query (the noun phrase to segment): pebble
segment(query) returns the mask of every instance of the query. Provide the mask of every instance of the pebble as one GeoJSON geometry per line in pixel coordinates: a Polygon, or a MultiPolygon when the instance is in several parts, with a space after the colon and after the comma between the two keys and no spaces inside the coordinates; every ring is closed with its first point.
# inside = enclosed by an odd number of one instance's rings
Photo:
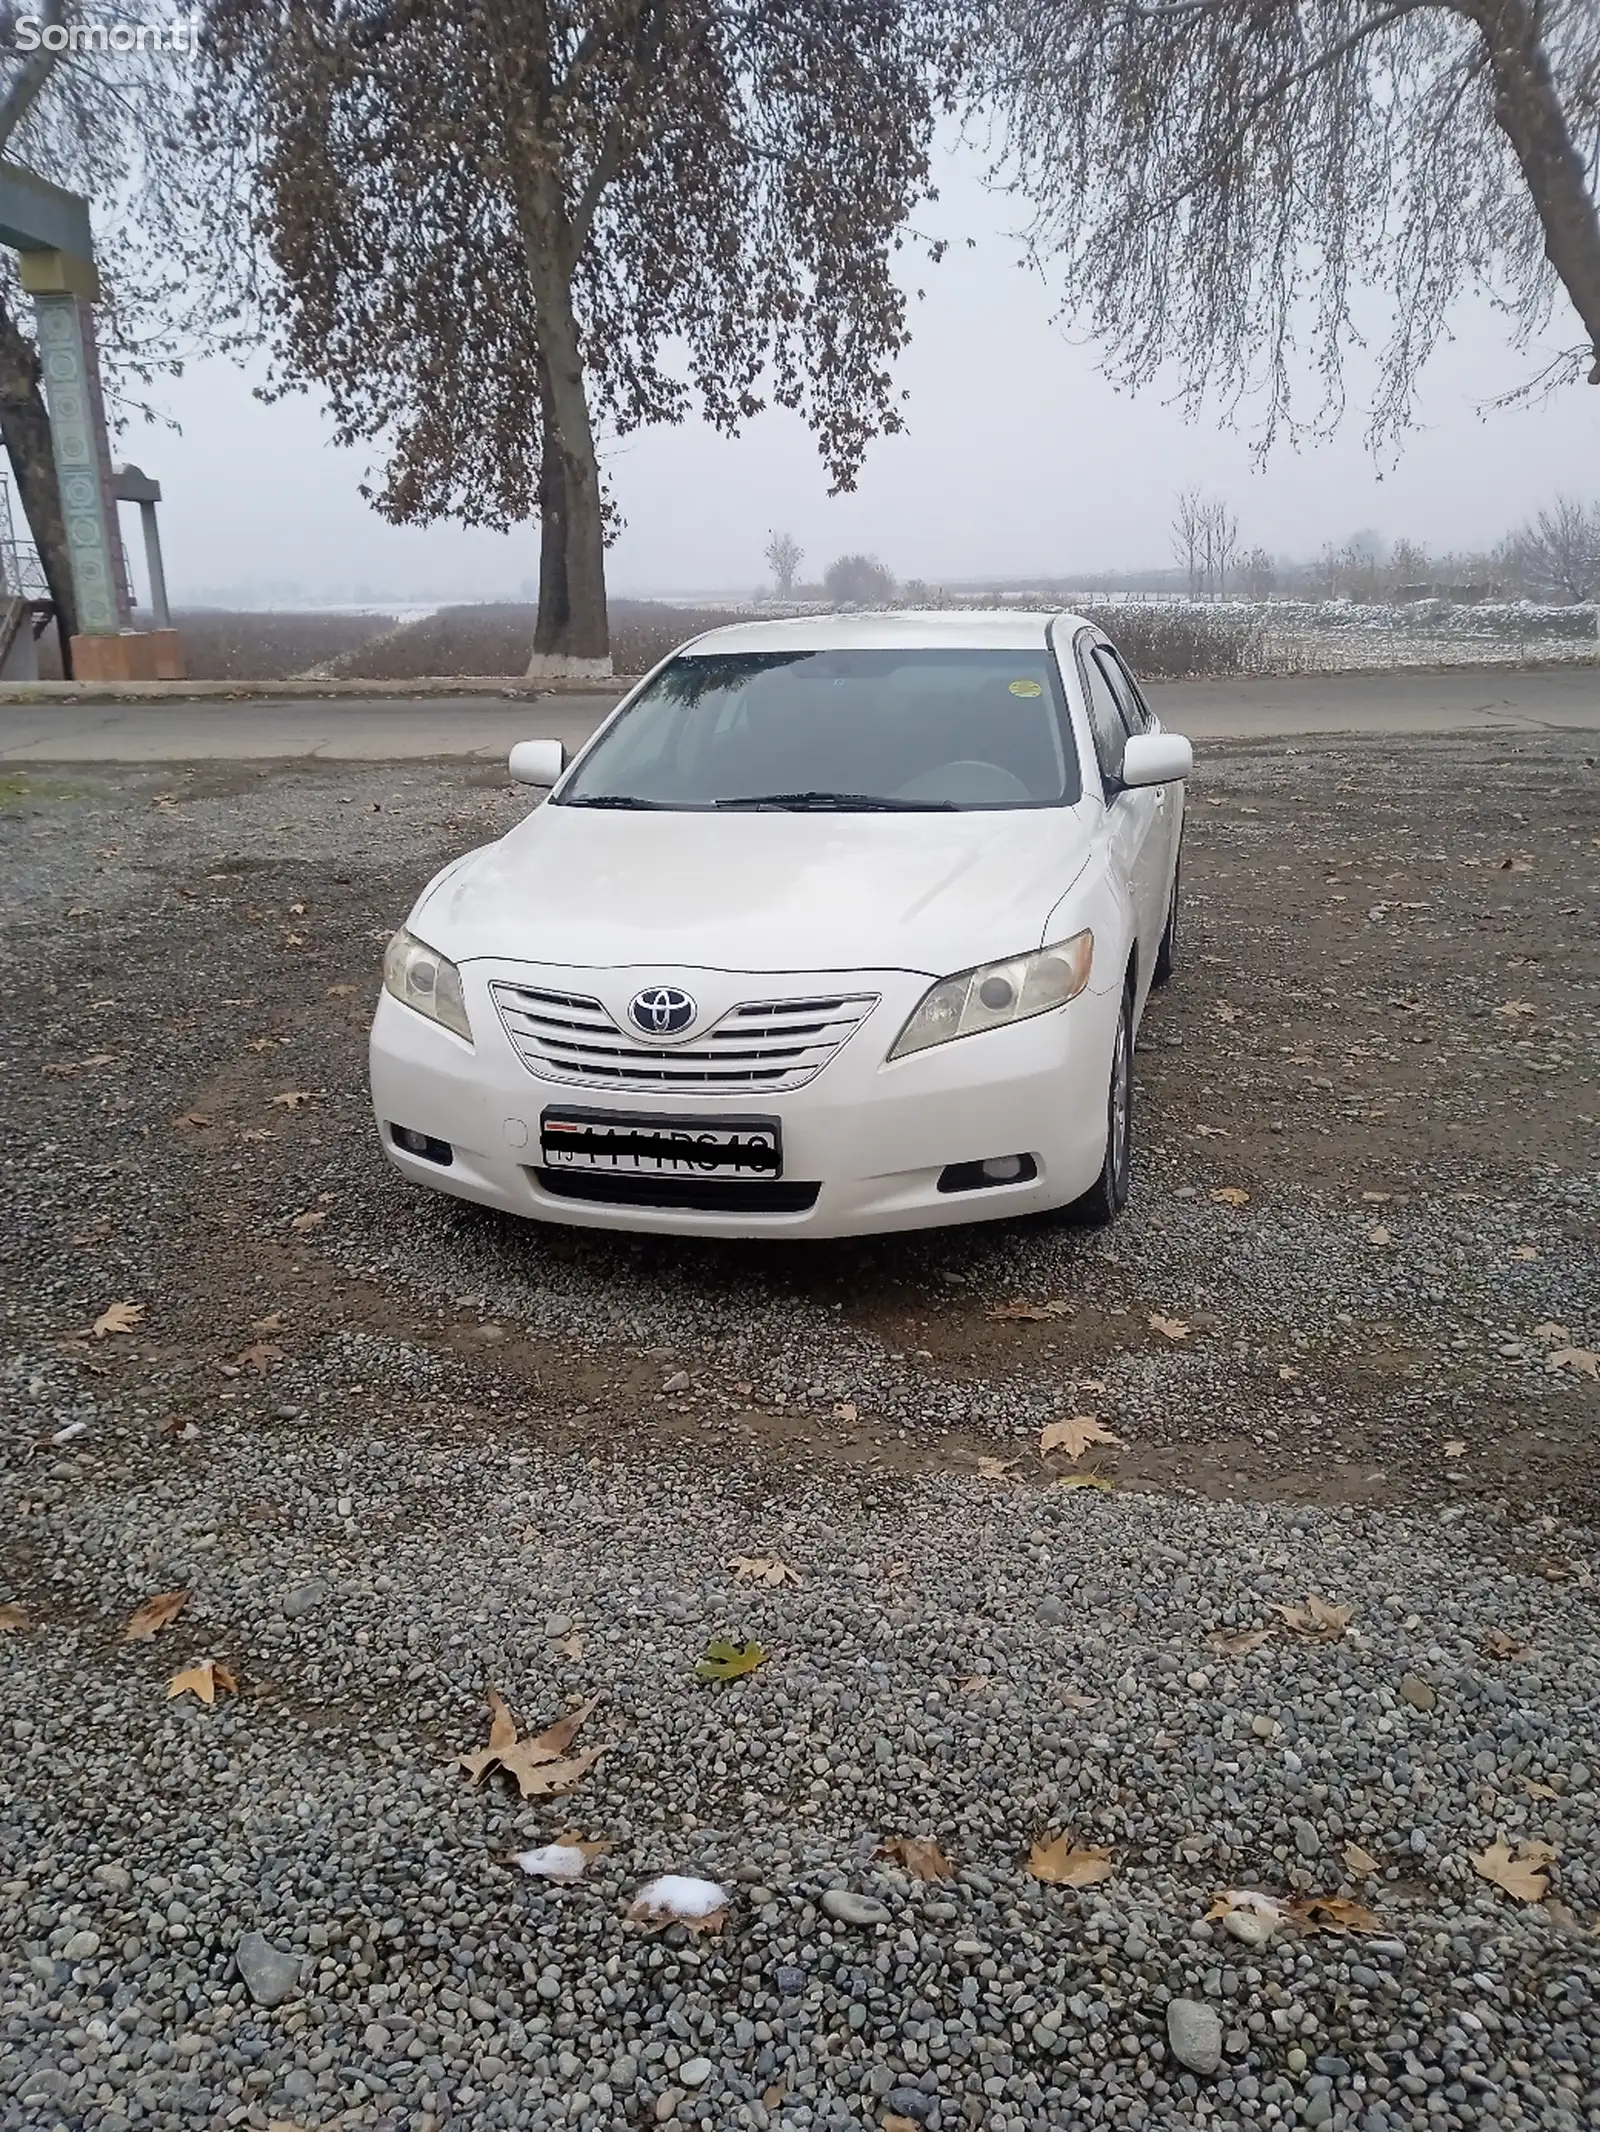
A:
{"type": "Polygon", "coordinates": [[[288,1619],[299,1619],[309,1614],[328,1598],[331,1587],[325,1579],[315,1578],[296,1587],[285,1594],[280,1603],[280,1610],[288,1619]]]}
{"type": "Polygon", "coordinates": [[[1418,1711],[1425,1712],[1433,1710],[1437,1701],[1437,1694],[1432,1685],[1416,1674],[1406,1674],[1400,1682],[1399,1693],[1406,1702],[1418,1711]]]}
{"type": "Polygon", "coordinates": [[[236,1966],[255,2004],[268,2009],[274,2008],[298,1992],[302,1964],[299,1955],[274,1947],[260,1932],[250,1932],[240,1939],[235,1951],[236,1966]]]}
{"type": "Polygon", "coordinates": [[[1209,2005],[1186,1998],[1173,1998],[1167,2007],[1167,2026],[1169,2043],[1175,2057],[1190,2070],[1202,2075],[1213,2074],[1221,2064],[1223,2031],[1220,2017],[1209,2005]]]}
{"type": "Polygon", "coordinates": [[[877,1899],[848,1889],[831,1888],[822,1895],[822,1907],[830,1917],[840,1922],[856,1926],[871,1926],[887,1922],[890,1914],[886,1905],[877,1899]]]}
{"type": "Polygon", "coordinates": [[[711,2061],[703,2056],[696,2056],[680,2064],[677,2077],[687,2089],[696,2090],[702,2087],[711,2079],[714,2069],[711,2061]]]}

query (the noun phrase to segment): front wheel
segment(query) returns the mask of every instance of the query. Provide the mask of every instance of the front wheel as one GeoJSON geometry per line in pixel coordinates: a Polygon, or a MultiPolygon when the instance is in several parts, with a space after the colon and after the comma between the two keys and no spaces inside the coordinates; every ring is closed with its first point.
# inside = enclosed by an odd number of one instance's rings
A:
{"type": "Polygon", "coordinates": [[[1133,1098],[1133,985],[1131,981],[1124,988],[1112,1055],[1107,1100],[1107,1133],[1101,1176],[1077,1204],[1076,1211],[1088,1222],[1099,1227],[1110,1223],[1126,1204],[1129,1195],[1133,1098]]]}

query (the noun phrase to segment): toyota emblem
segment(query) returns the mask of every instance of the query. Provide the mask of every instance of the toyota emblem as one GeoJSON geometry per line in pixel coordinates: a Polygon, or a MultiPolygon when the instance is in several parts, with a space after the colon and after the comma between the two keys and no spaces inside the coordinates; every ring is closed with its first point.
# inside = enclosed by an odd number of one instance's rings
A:
{"type": "Polygon", "coordinates": [[[631,1000],[628,1009],[629,1020],[642,1032],[652,1037],[667,1037],[683,1032],[693,1021],[697,1011],[696,1001],[686,991],[670,985],[657,985],[642,991],[631,1000]]]}

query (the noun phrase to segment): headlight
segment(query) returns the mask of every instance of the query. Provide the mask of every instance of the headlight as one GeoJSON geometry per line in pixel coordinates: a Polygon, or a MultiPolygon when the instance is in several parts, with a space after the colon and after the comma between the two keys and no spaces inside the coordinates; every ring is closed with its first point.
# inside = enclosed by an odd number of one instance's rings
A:
{"type": "Polygon", "coordinates": [[[970,1034],[1042,1014],[1067,1003],[1083,990],[1091,973],[1093,933],[1086,930],[1066,940],[1033,953],[959,973],[934,985],[919,1003],[888,1055],[892,1059],[970,1034]]]}
{"type": "Polygon", "coordinates": [[[384,953],[383,985],[399,1002],[436,1021],[471,1044],[472,1035],[466,1010],[460,973],[457,966],[402,928],[393,935],[384,953]]]}

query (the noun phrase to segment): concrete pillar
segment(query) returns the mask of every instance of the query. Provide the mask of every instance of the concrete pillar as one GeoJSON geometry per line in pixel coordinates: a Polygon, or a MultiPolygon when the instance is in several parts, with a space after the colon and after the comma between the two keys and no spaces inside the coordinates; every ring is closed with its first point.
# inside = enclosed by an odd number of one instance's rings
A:
{"type": "Polygon", "coordinates": [[[84,288],[79,263],[58,252],[31,252],[22,254],[23,283],[33,298],[44,394],[49,414],[81,635],[112,635],[132,627],[132,607],[116,515],[91,301],[95,290],[84,288]]]}
{"type": "Polygon", "coordinates": [[[157,630],[166,630],[171,626],[169,609],[159,537],[155,501],[140,501],[141,520],[151,601],[153,624],[157,630]]]}

